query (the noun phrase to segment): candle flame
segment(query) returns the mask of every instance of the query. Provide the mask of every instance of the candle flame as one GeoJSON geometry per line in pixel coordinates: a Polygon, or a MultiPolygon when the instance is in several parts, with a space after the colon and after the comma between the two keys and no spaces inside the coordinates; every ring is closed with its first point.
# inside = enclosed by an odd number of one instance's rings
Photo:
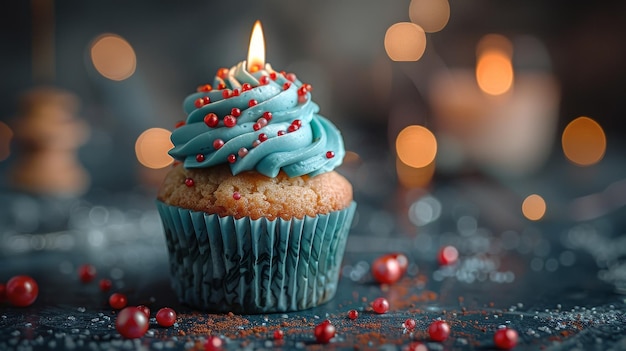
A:
{"type": "Polygon", "coordinates": [[[248,71],[252,72],[256,72],[264,66],[265,62],[265,46],[263,33],[261,23],[257,20],[254,25],[251,36],[247,60],[247,67],[248,71]]]}

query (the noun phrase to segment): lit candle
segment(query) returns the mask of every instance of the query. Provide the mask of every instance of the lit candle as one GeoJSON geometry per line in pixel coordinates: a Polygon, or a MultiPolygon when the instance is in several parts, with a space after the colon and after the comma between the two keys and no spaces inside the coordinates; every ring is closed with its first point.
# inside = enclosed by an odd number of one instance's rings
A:
{"type": "Polygon", "coordinates": [[[263,33],[261,23],[257,20],[254,25],[249,46],[247,61],[247,67],[248,71],[252,72],[256,72],[264,66],[265,62],[265,46],[263,33]]]}

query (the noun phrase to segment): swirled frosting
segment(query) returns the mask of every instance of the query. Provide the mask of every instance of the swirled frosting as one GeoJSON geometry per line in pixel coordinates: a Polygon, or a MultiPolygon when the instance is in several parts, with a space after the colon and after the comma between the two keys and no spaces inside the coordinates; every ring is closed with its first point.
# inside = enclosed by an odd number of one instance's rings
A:
{"type": "Polygon", "coordinates": [[[212,86],[207,85],[185,98],[183,108],[187,116],[185,124],[174,130],[171,137],[174,147],[169,154],[189,168],[199,168],[228,163],[234,175],[247,170],[255,170],[269,177],[275,177],[281,169],[290,177],[305,175],[312,176],[333,170],[342,163],[345,151],[340,131],[326,118],[318,114],[319,106],[311,100],[310,86],[299,81],[293,74],[279,73],[273,70],[269,64],[253,73],[248,71],[244,61],[228,70],[222,69],[218,71],[212,86]]]}

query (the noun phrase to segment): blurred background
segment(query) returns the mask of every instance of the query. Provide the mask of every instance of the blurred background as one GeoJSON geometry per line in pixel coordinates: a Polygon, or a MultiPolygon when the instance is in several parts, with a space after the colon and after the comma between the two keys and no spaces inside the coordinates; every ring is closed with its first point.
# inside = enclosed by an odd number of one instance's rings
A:
{"type": "MultiPolygon", "coordinates": [[[[268,62],[276,69],[294,73],[314,87],[313,98],[321,107],[321,113],[335,122],[344,134],[348,154],[341,171],[352,180],[363,208],[381,208],[376,199],[396,199],[397,192],[410,194],[400,207],[409,205],[434,186],[458,179],[488,179],[515,195],[513,210],[520,211],[523,203],[536,211],[532,220],[542,219],[547,209],[602,213],[624,205],[626,189],[623,155],[626,65],[626,3],[619,1],[528,1],[506,2],[493,0],[317,1],[100,1],[10,0],[0,5],[0,188],[4,195],[17,193],[56,198],[94,197],[133,192],[152,197],[172,160],[167,156],[169,132],[183,118],[182,100],[200,84],[211,83],[218,68],[229,67],[246,58],[252,24],[258,19],[263,24],[268,62]],[[596,196],[578,207],[570,202],[596,196]],[[611,201],[601,196],[612,193],[611,201]],[[561,207],[562,201],[575,207],[561,207]]],[[[382,202],[384,208],[394,210],[399,205],[382,202]]],[[[13,204],[10,212],[23,207],[13,204]]]]}

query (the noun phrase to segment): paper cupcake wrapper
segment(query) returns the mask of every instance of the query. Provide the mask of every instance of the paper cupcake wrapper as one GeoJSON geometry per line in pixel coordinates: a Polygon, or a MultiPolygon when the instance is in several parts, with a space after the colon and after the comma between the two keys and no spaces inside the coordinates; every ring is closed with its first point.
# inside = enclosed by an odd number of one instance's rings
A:
{"type": "Polygon", "coordinates": [[[173,206],[157,201],[157,207],[163,223],[169,255],[172,285],[181,302],[199,309],[216,312],[227,312],[251,314],[295,311],[307,309],[329,301],[335,294],[338,282],[340,267],[349,231],[356,207],[355,201],[345,209],[311,217],[287,220],[279,219],[271,221],[265,218],[253,220],[248,217],[237,219],[231,216],[223,217],[173,206]]]}

